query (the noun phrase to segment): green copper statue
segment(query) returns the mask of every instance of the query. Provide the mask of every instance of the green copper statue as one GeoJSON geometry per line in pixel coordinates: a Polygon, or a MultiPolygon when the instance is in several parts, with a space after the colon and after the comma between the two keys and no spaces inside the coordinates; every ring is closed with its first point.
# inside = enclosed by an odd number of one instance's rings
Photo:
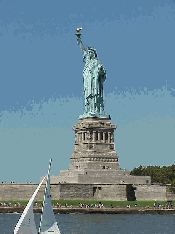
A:
{"type": "Polygon", "coordinates": [[[106,77],[106,73],[105,69],[98,59],[97,60],[97,55],[96,50],[90,47],[87,48],[87,51],[84,47],[81,38],[80,39],[81,34],[80,32],[82,28],[77,28],[77,33],[75,34],[77,37],[77,42],[80,46],[81,50],[83,53],[83,61],[85,64],[83,72],[83,78],[85,101],[85,110],[84,114],[79,116],[79,119],[84,118],[91,117],[106,118],[110,118],[110,116],[105,114],[104,110],[103,97],[103,82],[105,81],[106,77]]]}

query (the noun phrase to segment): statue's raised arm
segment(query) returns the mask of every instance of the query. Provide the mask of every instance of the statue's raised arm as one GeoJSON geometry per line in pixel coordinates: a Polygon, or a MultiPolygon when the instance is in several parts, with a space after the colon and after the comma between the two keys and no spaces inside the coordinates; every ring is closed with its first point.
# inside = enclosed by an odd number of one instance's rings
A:
{"type": "Polygon", "coordinates": [[[78,28],[76,29],[77,33],[74,34],[77,36],[77,42],[79,46],[80,44],[81,51],[83,52],[83,56],[86,52],[86,50],[84,46],[83,45],[82,41],[80,37],[82,34],[80,32],[82,28],[78,28]]]}

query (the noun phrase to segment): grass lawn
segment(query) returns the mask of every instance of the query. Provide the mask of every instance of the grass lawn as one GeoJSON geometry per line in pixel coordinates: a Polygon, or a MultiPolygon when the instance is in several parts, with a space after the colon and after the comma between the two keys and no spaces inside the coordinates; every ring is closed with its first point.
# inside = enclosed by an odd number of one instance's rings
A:
{"type": "MultiPolygon", "coordinates": [[[[101,204],[102,202],[105,207],[110,207],[112,203],[113,207],[119,206],[120,207],[125,207],[130,204],[131,207],[134,207],[135,205],[136,204],[141,206],[146,206],[153,207],[154,201],[104,201],[100,200],[101,204]]],[[[91,204],[89,205],[93,204],[94,205],[99,202],[99,200],[95,201],[89,200],[52,200],[52,204],[56,204],[55,205],[58,203],[62,205],[64,205],[66,202],[68,206],[72,205],[73,206],[77,206],[80,204],[78,203],[91,204]]],[[[18,203],[18,201],[0,201],[3,203],[7,203],[11,202],[12,205],[15,205],[13,204],[18,203]]],[[[28,202],[29,201],[19,201],[22,206],[26,206],[28,202]]],[[[157,204],[162,204],[160,205],[167,204],[167,202],[165,201],[156,201],[157,204]]],[[[42,204],[42,201],[37,201],[37,203],[42,204]]],[[[175,207],[175,200],[172,202],[175,207]]]]}

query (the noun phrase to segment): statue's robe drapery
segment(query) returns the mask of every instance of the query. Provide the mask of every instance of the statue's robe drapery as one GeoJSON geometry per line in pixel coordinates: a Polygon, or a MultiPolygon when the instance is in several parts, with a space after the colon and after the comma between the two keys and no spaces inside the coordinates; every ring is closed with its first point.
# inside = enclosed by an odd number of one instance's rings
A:
{"type": "Polygon", "coordinates": [[[97,112],[102,114],[103,110],[104,110],[103,101],[103,82],[105,81],[106,77],[106,72],[103,66],[99,61],[98,59],[94,58],[90,60],[89,56],[87,53],[86,58],[85,60],[84,58],[85,64],[83,72],[84,94],[85,96],[85,111],[86,113],[90,112],[91,113],[95,113],[97,112]]]}

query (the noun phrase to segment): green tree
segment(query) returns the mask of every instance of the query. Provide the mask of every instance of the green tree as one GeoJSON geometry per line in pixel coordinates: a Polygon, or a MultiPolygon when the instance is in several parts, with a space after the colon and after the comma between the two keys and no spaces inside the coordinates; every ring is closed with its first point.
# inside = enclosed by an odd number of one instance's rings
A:
{"type": "Polygon", "coordinates": [[[163,166],[161,167],[156,165],[154,166],[150,166],[150,165],[145,167],[141,165],[138,166],[140,167],[135,167],[130,173],[130,175],[139,176],[151,176],[151,182],[153,183],[170,184],[171,184],[170,189],[172,191],[175,193],[175,164],[174,164],[170,166],[163,166]]]}

